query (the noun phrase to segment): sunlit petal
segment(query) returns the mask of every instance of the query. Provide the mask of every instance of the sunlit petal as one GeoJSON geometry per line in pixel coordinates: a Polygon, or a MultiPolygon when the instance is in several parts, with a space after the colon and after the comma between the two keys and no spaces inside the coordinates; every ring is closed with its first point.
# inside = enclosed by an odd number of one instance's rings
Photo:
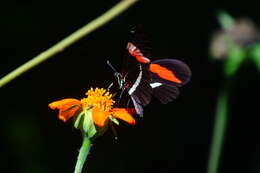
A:
{"type": "Polygon", "coordinates": [[[117,108],[116,108],[112,108],[111,111],[111,112],[113,116],[113,117],[118,118],[122,120],[127,122],[128,123],[132,125],[136,125],[134,124],[136,123],[134,118],[130,115],[133,114],[134,114],[134,109],[117,108]]]}
{"type": "Polygon", "coordinates": [[[92,111],[92,117],[95,125],[100,126],[98,127],[103,127],[106,123],[107,119],[108,121],[109,112],[106,112],[101,109],[100,109],[96,107],[94,107],[92,111]]]}

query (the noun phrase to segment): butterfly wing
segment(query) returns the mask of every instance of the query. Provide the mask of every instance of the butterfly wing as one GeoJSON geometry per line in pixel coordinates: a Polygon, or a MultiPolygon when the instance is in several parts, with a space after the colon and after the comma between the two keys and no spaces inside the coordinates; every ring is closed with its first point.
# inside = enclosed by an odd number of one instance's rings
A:
{"type": "Polygon", "coordinates": [[[191,76],[191,71],[189,67],[184,62],[174,59],[163,59],[159,60],[156,60],[151,63],[149,69],[151,73],[152,79],[151,86],[153,89],[153,94],[161,103],[165,104],[175,99],[176,99],[179,94],[179,90],[178,87],[180,87],[186,84],[190,80],[191,76]]]}

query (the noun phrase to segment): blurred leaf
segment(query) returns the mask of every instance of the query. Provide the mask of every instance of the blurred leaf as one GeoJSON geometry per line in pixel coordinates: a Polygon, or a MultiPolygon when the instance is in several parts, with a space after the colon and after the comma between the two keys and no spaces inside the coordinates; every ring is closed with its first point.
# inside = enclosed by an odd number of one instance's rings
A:
{"type": "Polygon", "coordinates": [[[220,11],[218,14],[218,20],[221,25],[223,29],[227,30],[231,28],[233,27],[231,26],[233,26],[235,22],[232,16],[231,16],[227,13],[223,11],[220,11]]]}
{"type": "Polygon", "coordinates": [[[239,68],[243,61],[246,57],[246,51],[244,49],[234,45],[232,45],[232,47],[229,52],[229,55],[226,60],[224,66],[224,72],[227,77],[229,77],[235,74],[238,69],[239,68]]]}
{"type": "Polygon", "coordinates": [[[252,56],[250,56],[255,63],[260,74],[260,44],[259,43],[255,45],[251,50],[250,55],[252,56]]]}

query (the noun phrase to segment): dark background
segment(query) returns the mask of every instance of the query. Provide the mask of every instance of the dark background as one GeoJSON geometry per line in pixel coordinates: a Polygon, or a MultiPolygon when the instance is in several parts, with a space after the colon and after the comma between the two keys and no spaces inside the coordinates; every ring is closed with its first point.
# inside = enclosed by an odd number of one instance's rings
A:
{"type": "MultiPolygon", "coordinates": [[[[122,122],[118,128],[119,140],[114,140],[110,130],[96,141],[88,158],[85,170],[89,172],[139,173],[147,172],[170,173],[206,172],[207,160],[213,125],[216,100],[222,83],[222,63],[210,60],[208,52],[209,43],[212,32],[219,27],[216,18],[216,11],[225,10],[235,17],[248,16],[260,26],[260,13],[250,1],[241,3],[215,3],[209,2],[202,5],[198,2],[196,4],[167,1],[146,1],[140,2],[112,21],[76,43],[59,54],[16,79],[7,85],[0,89],[0,104],[1,108],[0,132],[1,136],[0,147],[1,159],[0,166],[1,172],[43,173],[48,172],[73,172],[81,140],[80,132],[73,129],[71,121],[65,124],[57,118],[57,111],[50,110],[47,106],[50,102],[67,97],[82,98],[87,90],[91,87],[107,87],[114,78],[106,63],[107,58],[119,69],[127,41],[129,29],[136,24],[142,24],[148,32],[152,42],[154,58],[175,58],[184,61],[191,67],[193,74],[191,81],[181,89],[180,97],[175,101],[166,105],[161,105],[155,100],[145,108],[145,115],[143,119],[138,119],[137,125],[133,127],[122,122]]],[[[0,68],[0,75],[3,76],[9,72],[51,46],[66,36],[93,19],[119,1],[47,1],[9,1],[0,6],[1,59],[0,68]]],[[[253,173],[260,172],[259,125],[259,75],[253,63],[248,63],[241,68],[237,75],[236,81],[231,93],[231,104],[225,143],[221,164],[220,172],[242,172],[253,173]]]]}

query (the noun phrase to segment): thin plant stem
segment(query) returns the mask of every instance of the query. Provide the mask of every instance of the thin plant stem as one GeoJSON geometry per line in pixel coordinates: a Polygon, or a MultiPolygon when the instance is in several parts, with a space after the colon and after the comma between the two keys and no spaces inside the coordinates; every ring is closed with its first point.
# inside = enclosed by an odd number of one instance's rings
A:
{"type": "Polygon", "coordinates": [[[78,157],[74,172],[75,173],[81,173],[85,162],[88,154],[91,147],[91,142],[87,136],[85,135],[84,134],[83,141],[82,146],[81,146],[78,157]]]}
{"type": "Polygon", "coordinates": [[[29,61],[14,70],[2,78],[0,80],[0,88],[27,71],[48,59],[52,57],[56,54],[62,51],[77,41],[95,30],[103,25],[107,23],[115,17],[117,16],[138,1],[139,0],[122,0],[112,8],[103,14],[84,26],[76,31],[53,46],[45,51],[41,53],[29,61]]]}
{"type": "Polygon", "coordinates": [[[213,130],[213,134],[210,151],[209,159],[208,164],[207,173],[218,173],[219,169],[219,165],[221,156],[221,153],[223,149],[224,138],[227,124],[228,112],[228,108],[229,86],[226,82],[226,84],[220,92],[220,94],[218,98],[217,103],[214,128],[213,130]]]}

